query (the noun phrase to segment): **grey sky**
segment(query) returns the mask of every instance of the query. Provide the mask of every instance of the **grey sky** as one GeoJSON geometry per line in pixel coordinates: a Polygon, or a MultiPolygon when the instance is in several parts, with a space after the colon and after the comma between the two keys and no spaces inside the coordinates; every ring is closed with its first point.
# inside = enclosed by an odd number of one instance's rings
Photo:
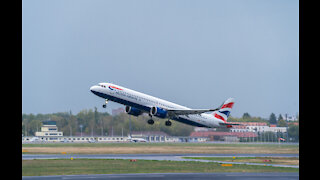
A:
{"type": "MultiPolygon", "coordinates": [[[[294,0],[191,0],[41,0],[23,0],[22,33],[22,107],[23,113],[41,113],[64,112],[71,110],[74,114],[83,109],[98,107],[98,111],[106,111],[101,107],[103,99],[98,98],[89,91],[90,86],[102,82],[111,82],[192,108],[213,108],[218,106],[229,97],[234,97],[236,102],[231,115],[239,118],[246,112],[253,116],[269,117],[270,113],[295,115],[299,109],[299,6],[299,2],[294,0]]],[[[107,111],[122,106],[111,102],[107,111]]]]}

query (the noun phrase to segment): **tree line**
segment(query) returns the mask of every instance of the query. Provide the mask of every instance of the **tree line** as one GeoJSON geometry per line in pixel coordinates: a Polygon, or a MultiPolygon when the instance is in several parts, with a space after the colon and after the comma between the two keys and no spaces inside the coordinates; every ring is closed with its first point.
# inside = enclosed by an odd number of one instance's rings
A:
{"type": "Polygon", "coordinates": [[[193,127],[188,125],[183,124],[172,120],[172,125],[169,127],[165,126],[165,120],[153,117],[154,121],[155,121],[153,125],[148,125],[147,120],[151,118],[147,115],[133,116],[123,113],[113,116],[106,112],[98,112],[96,107],[94,110],[90,109],[86,109],[79,112],[78,114],[74,115],[70,112],[64,112],[48,114],[22,114],[22,134],[25,136],[33,136],[35,132],[39,131],[44,121],[49,121],[47,120],[55,121],[59,131],[62,131],[65,136],[78,136],[81,132],[83,135],[96,136],[126,136],[130,134],[130,130],[133,131],[161,131],[166,133],[171,136],[188,136],[193,131],[193,127]]]}
{"type": "MultiPolygon", "coordinates": [[[[79,136],[80,134],[92,136],[126,136],[130,134],[130,131],[161,131],[166,133],[171,136],[189,136],[195,127],[174,121],[172,121],[171,127],[165,126],[165,119],[153,118],[156,122],[152,125],[148,125],[147,121],[150,117],[147,115],[133,116],[123,113],[113,116],[106,112],[98,112],[96,107],[95,109],[85,109],[74,115],[70,112],[63,112],[47,114],[22,114],[22,134],[25,136],[34,136],[35,132],[39,131],[44,121],[52,120],[56,122],[59,131],[63,132],[64,136],[79,136]]],[[[264,122],[268,125],[275,124],[280,127],[288,127],[288,135],[298,141],[299,139],[299,126],[293,125],[288,125],[286,121],[282,118],[281,113],[278,118],[272,112],[268,120],[260,117],[253,117],[248,113],[244,113],[242,117],[238,118],[230,116],[227,122],[264,122]]],[[[217,128],[217,131],[230,131],[230,128],[217,128]]]]}

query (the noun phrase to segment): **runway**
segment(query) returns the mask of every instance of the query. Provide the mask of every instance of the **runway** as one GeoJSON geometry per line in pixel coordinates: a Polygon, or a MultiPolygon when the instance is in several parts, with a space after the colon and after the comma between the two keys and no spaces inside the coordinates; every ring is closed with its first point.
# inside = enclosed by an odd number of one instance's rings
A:
{"type": "Polygon", "coordinates": [[[212,160],[189,159],[185,159],[182,157],[299,157],[299,154],[22,154],[22,160],[45,159],[68,159],[72,158],[77,159],[131,159],[152,160],[156,160],[179,161],[192,161],[209,162],[213,162],[233,164],[259,165],[267,166],[280,167],[284,167],[299,168],[299,165],[285,165],[273,164],[257,163],[235,162],[214,161],[212,160]]]}
{"type": "Polygon", "coordinates": [[[149,173],[142,173],[140,174],[108,174],[86,175],[72,175],[50,176],[25,176],[21,179],[30,180],[40,180],[44,179],[53,180],[63,180],[68,179],[72,180],[81,179],[83,180],[88,179],[95,179],[99,180],[106,179],[111,179],[124,180],[128,179],[137,180],[141,180],[139,179],[145,180],[150,179],[154,180],[158,179],[175,180],[181,179],[185,180],[202,179],[228,180],[252,180],[256,179],[263,180],[299,180],[299,173],[149,173]]]}

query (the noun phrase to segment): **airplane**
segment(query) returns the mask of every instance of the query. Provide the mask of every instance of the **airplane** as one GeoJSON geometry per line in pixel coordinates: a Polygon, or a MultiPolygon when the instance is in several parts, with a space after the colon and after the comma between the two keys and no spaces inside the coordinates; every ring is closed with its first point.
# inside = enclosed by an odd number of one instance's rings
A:
{"type": "Polygon", "coordinates": [[[37,137],[33,137],[28,141],[32,142],[36,142],[41,140],[37,137]]]}
{"type": "Polygon", "coordinates": [[[234,104],[234,98],[228,98],[219,108],[213,109],[191,109],[184,106],[180,105],[158,98],[139,92],[117,85],[110,83],[98,83],[98,85],[95,85],[90,88],[90,91],[94,94],[106,100],[103,106],[105,109],[109,100],[118,103],[125,105],[125,110],[128,115],[138,116],[144,113],[149,114],[150,118],[147,123],[151,125],[154,124],[153,117],[157,117],[163,119],[169,119],[165,123],[166,126],[171,126],[171,120],[173,120],[190,125],[198,127],[215,128],[219,128],[223,127],[230,128],[234,125],[240,125],[238,124],[232,124],[227,122],[227,118],[229,117],[231,110],[234,104]],[[210,114],[207,112],[211,112],[210,114]]]}
{"type": "Polygon", "coordinates": [[[145,139],[141,138],[133,138],[129,135],[127,140],[133,142],[147,142],[145,139]]]}

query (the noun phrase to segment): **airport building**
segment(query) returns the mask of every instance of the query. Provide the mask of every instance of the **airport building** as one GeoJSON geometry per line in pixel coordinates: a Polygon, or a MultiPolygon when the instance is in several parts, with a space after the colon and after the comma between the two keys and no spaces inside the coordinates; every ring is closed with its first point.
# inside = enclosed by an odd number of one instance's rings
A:
{"type": "MultiPolygon", "coordinates": [[[[170,136],[164,132],[156,131],[150,131],[132,132],[131,135],[132,138],[140,138],[144,139],[148,142],[198,142],[215,141],[238,142],[242,139],[252,139],[257,138],[258,134],[264,132],[283,133],[287,133],[287,127],[283,127],[269,126],[265,123],[259,122],[235,122],[241,124],[237,126],[235,124],[231,129],[230,127],[230,132],[221,132],[213,131],[213,129],[195,127],[195,131],[189,136],[170,136]]],[[[22,142],[33,142],[37,141],[44,142],[76,142],[80,143],[85,142],[129,142],[128,137],[126,136],[92,136],[87,135],[83,136],[63,136],[63,132],[59,131],[55,121],[44,121],[40,131],[35,133],[35,137],[22,137],[22,142]]]]}
{"type": "MultiPolygon", "coordinates": [[[[277,127],[276,125],[272,125],[268,126],[267,123],[261,122],[231,122],[229,123],[239,124],[241,125],[233,125],[229,130],[229,132],[222,132],[214,131],[214,129],[202,128],[195,128],[195,132],[194,132],[189,136],[195,136],[208,137],[210,142],[211,141],[223,141],[230,142],[249,141],[253,141],[257,140],[258,136],[262,133],[269,132],[273,133],[274,135],[278,137],[279,135],[287,133],[287,127],[277,127]]],[[[260,140],[261,142],[261,138],[260,136],[260,140]]]]}
{"type": "Polygon", "coordinates": [[[35,132],[35,136],[39,138],[41,140],[58,140],[58,138],[63,136],[63,132],[58,131],[58,129],[55,121],[44,121],[40,132],[35,132]]]}
{"type": "Polygon", "coordinates": [[[209,141],[218,141],[235,142],[239,142],[240,140],[240,138],[256,138],[257,136],[257,134],[253,132],[223,132],[211,131],[208,131],[204,132],[192,132],[190,136],[191,137],[204,137],[208,138],[209,141]]]}
{"type": "Polygon", "coordinates": [[[278,133],[276,132],[286,133],[287,131],[287,127],[278,127],[275,125],[273,125],[267,126],[267,123],[259,122],[229,122],[232,123],[236,123],[241,125],[233,125],[233,127],[229,130],[232,132],[253,132],[258,133],[269,132],[278,133]]]}
{"type": "MultiPolygon", "coordinates": [[[[66,143],[70,142],[75,143],[89,143],[98,142],[102,143],[129,142],[128,137],[124,136],[72,136],[74,137],[68,136],[63,136],[59,137],[51,138],[33,137],[27,136],[26,137],[22,137],[22,143],[35,142],[49,143],[58,142],[66,143]]],[[[154,135],[151,135],[147,136],[133,136],[131,137],[135,138],[139,137],[144,139],[148,142],[200,142],[205,142],[209,140],[209,138],[207,137],[202,137],[174,136],[164,136],[154,135]]]]}
{"type": "Polygon", "coordinates": [[[147,132],[141,131],[143,132],[132,132],[131,136],[134,138],[142,138],[149,142],[204,142],[209,140],[209,138],[205,137],[192,137],[174,136],[170,136],[167,134],[163,132],[157,131],[145,131],[147,132]]]}
{"type": "Polygon", "coordinates": [[[117,109],[112,109],[112,116],[115,116],[121,114],[121,113],[125,113],[125,112],[124,108],[121,108],[121,107],[117,109]]]}
{"type": "MultiPolygon", "coordinates": [[[[58,128],[55,121],[44,121],[40,131],[35,133],[35,137],[30,136],[22,137],[22,143],[35,142],[42,142],[46,143],[55,142],[68,142],[81,143],[90,142],[88,143],[99,142],[105,143],[112,142],[129,142],[128,137],[126,136],[69,136],[63,136],[63,132],[58,131],[58,128]]],[[[134,138],[142,138],[149,142],[204,142],[210,139],[206,137],[184,137],[170,136],[164,132],[156,131],[148,131],[146,132],[132,132],[131,137],[134,138]]]]}
{"type": "Polygon", "coordinates": [[[261,126],[247,126],[247,129],[251,132],[261,132],[259,133],[266,132],[271,132],[275,133],[280,132],[285,133],[287,132],[287,128],[285,127],[277,127],[261,126]]]}
{"type": "Polygon", "coordinates": [[[65,143],[69,142],[78,143],[85,143],[102,142],[106,142],[104,143],[111,142],[126,142],[128,137],[117,136],[109,137],[104,136],[100,137],[86,136],[63,136],[59,137],[51,138],[33,137],[27,136],[26,137],[22,137],[22,143],[34,142],[51,143],[60,142],[65,143]]]}
{"type": "Polygon", "coordinates": [[[283,118],[284,120],[288,122],[291,121],[297,121],[297,117],[295,116],[291,116],[287,114],[285,114],[283,118]]]}

